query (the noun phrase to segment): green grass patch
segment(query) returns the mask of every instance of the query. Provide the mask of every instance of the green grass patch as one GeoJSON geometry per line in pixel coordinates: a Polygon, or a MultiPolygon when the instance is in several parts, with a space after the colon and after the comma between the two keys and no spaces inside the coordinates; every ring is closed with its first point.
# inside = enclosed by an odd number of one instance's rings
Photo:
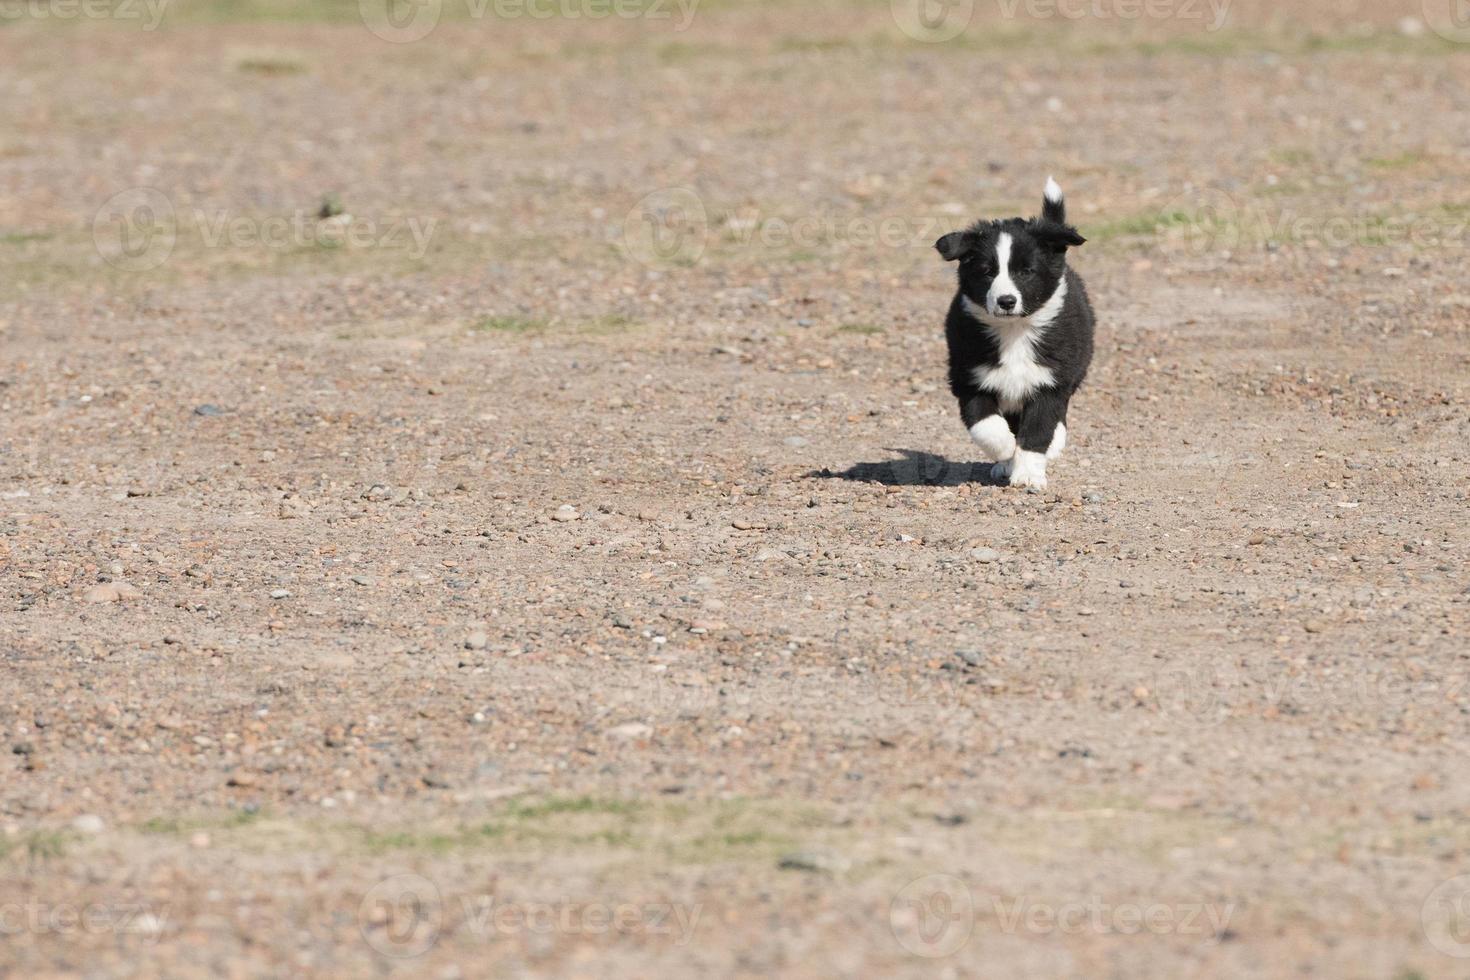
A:
{"type": "Polygon", "coordinates": [[[1177,210],[1159,210],[1086,225],[1084,232],[1089,241],[1104,242],[1125,238],[1144,237],[1153,237],[1174,228],[1191,227],[1197,219],[1186,212],[1177,210]]]}
{"type": "Polygon", "coordinates": [[[837,327],[837,332],[842,333],[862,335],[873,335],[885,333],[884,327],[871,323],[855,322],[853,323],[845,323],[837,327]]]}
{"type": "Polygon", "coordinates": [[[1301,148],[1281,148],[1271,151],[1268,155],[1268,160],[1289,167],[1297,167],[1309,165],[1316,161],[1316,156],[1312,151],[1301,148]]]}
{"type": "MultiPolygon", "coordinates": [[[[691,803],[664,799],[636,800],[587,796],[553,797],[507,801],[494,809],[483,823],[428,829],[341,824],[313,827],[306,831],[309,846],[333,846],[346,852],[371,854],[418,853],[431,856],[488,852],[510,856],[531,856],[579,852],[606,853],[681,865],[697,865],[733,861],[773,862],[784,851],[823,842],[834,835],[831,821],[809,805],[742,799],[691,803]]],[[[280,838],[281,828],[260,827],[262,837],[280,838]]]]}
{"type": "Polygon", "coordinates": [[[605,314],[584,322],[580,328],[583,333],[595,335],[618,335],[638,327],[638,321],[631,317],[624,314],[605,314]]]}
{"type": "Polygon", "coordinates": [[[263,810],[230,810],[222,815],[201,815],[190,817],[167,817],[151,818],[138,825],[138,829],[147,834],[175,836],[202,830],[226,830],[250,826],[263,819],[263,810]]]}
{"type": "Polygon", "coordinates": [[[35,242],[42,242],[50,239],[53,234],[46,232],[10,232],[0,234],[0,244],[9,245],[23,245],[35,242]]]}
{"type": "Polygon", "coordinates": [[[526,334],[544,331],[547,326],[546,321],[517,315],[491,315],[480,318],[470,328],[476,332],[491,333],[526,334]]]}
{"type": "Polygon", "coordinates": [[[237,72],[267,76],[282,76],[306,73],[307,65],[303,60],[291,54],[283,52],[250,52],[240,54],[235,57],[233,65],[237,72]]]}
{"type": "Polygon", "coordinates": [[[1370,158],[1364,161],[1367,166],[1373,169],[1383,171],[1394,171],[1412,168],[1428,161],[1428,156],[1421,151],[1405,151],[1397,154],[1370,158]]]}
{"type": "Polygon", "coordinates": [[[73,836],[60,830],[34,830],[21,837],[18,841],[7,839],[0,839],[0,858],[7,856],[13,851],[21,850],[29,861],[44,861],[64,857],[73,836]]]}

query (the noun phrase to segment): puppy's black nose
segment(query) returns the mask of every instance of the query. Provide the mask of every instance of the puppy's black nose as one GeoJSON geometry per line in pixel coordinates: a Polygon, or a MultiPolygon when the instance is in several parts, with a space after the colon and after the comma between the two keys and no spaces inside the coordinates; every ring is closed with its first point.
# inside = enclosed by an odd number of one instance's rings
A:
{"type": "Polygon", "coordinates": [[[1001,309],[1007,311],[1014,309],[1017,303],[1017,298],[1012,295],[1003,295],[996,298],[997,306],[1001,309]]]}

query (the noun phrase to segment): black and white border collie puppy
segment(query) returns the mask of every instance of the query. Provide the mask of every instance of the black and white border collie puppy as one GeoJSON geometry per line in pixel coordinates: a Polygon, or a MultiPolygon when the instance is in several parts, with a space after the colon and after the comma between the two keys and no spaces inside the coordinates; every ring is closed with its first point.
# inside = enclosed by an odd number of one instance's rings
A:
{"type": "Polygon", "coordinates": [[[1094,316],[1081,278],[1066,265],[1066,250],[1086,241],[1066,220],[1062,190],[1053,179],[1047,178],[1041,217],[978,222],[969,229],[944,235],[934,245],[946,261],[958,261],[959,288],[946,318],[951,391],[958,399],[963,422],[982,451],[995,462],[992,477],[1036,492],[1046,488],[1046,460],[1058,458],[1065,445],[1068,402],[1083,381],[1093,354],[1094,316]]]}

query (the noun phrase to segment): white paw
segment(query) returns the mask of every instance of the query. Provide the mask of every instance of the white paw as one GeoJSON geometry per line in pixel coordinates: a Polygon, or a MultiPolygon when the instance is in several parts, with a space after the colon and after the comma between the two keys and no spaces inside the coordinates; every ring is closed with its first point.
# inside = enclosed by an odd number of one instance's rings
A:
{"type": "Polygon", "coordinates": [[[1008,481],[1011,475],[1012,467],[1012,460],[1006,459],[996,463],[991,467],[990,474],[992,479],[998,482],[1003,481],[1008,481]]]}
{"type": "Polygon", "coordinates": [[[1046,469],[1046,456],[1041,453],[1019,450],[1013,460],[1009,477],[1009,486],[1038,491],[1045,490],[1047,486],[1046,469]]]}
{"type": "Polygon", "coordinates": [[[1004,460],[1010,458],[1016,447],[1015,438],[1004,418],[999,415],[990,415],[971,426],[969,431],[972,438],[986,456],[992,460],[1004,460]]]}
{"type": "Polygon", "coordinates": [[[1056,427],[1050,444],[1045,454],[1047,460],[1055,460],[1060,457],[1067,444],[1067,431],[1064,423],[1058,423],[1056,427]]]}

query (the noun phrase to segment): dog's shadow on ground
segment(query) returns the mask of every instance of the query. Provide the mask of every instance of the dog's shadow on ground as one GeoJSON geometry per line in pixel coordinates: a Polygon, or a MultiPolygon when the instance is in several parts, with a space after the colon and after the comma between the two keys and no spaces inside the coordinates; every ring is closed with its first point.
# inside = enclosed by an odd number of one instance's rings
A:
{"type": "Polygon", "coordinates": [[[859,462],[845,470],[835,471],[825,467],[808,473],[809,477],[881,484],[887,486],[957,486],[965,484],[1000,485],[989,475],[993,464],[989,462],[961,462],[949,460],[943,456],[919,450],[891,449],[887,451],[899,453],[901,458],[880,462],[859,462]]]}

